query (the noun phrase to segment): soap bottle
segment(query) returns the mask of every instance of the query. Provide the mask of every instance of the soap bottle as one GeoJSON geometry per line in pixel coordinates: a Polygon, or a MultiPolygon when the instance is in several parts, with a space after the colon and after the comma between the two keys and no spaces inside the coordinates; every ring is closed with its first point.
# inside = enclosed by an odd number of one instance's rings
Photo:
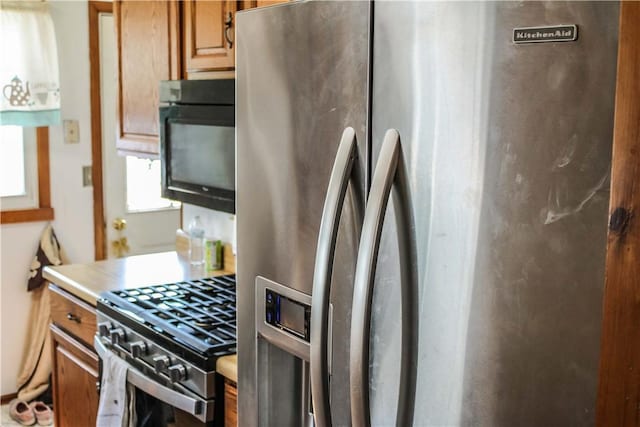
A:
{"type": "Polygon", "coordinates": [[[189,257],[191,265],[200,266],[204,264],[205,258],[205,232],[200,216],[195,216],[191,221],[188,228],[189,236],[189,257]]]}

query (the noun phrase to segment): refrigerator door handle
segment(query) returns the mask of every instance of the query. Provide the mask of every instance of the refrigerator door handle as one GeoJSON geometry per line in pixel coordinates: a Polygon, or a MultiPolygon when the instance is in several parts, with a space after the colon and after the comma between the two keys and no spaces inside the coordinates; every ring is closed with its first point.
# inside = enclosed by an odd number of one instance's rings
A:
{"type": "Polygon", "coordinates": [[[316,253],[313,281],[310,328],[310,379],[314,418],[317,426],[331,426],[331,417],[329,397],[328,339],[329,325],[329,300],[331,280],[337,235],[343,204],[355,161],[357,157],[357,146],[354,128],[348,127],[343,132],[338,148],[330,178],[322,214],[316,253]]]}
{"type": "Polygon", "coordinates": [[[385,214],[390,194],[393,193],[400,263],[402,333],[401,366],[396,422],[397,426],[412,426],[414,409],[417,359],[417,285],[415,281],[415,249],[410,238],[411,228],[411,220],[407,180],[402,165],[401,147],[399,133],[394,129],[388,129],[385,135],[373,177],[371,188],[365,211],[362,233],[359,246],[355,277],[352,311],[350,347],[350,389],[352,425],[369,427],[371,425],[369,387],[369,355],[372,299],[377,260],[385,214]]]}

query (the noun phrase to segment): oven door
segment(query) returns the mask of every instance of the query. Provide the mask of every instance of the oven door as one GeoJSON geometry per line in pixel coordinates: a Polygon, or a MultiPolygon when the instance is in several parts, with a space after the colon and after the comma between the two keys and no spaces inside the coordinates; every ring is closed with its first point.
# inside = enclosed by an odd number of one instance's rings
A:
{"type": "MultiPolygon", "coordinates": [[[[136,387],[136,408],[139,427],[146,426],[161,427],[173,424],[177,425],[202,426],[214,426],[215,400],[207,400],[180,386],[173,383],[170,387],[160,383],[138,369],[127,360],[129,367],[127,374],[127,383],[136,387]]],[[[102,367],[102,361],[108,352],[112,352],[122,359],[119,354],[112,351],[97,334],[94,338],[94,346],[100,358],[102,367]]]]}

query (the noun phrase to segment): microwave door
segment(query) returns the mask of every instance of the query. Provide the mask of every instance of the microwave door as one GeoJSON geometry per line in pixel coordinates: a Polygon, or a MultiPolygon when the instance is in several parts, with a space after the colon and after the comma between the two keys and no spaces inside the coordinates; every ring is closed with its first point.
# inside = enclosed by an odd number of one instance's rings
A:
{"type": "Polygon", "coordinates": [[[235,213],[235,120],[233,106],[172,105],[159,110],[162,123],[161,140],[162,185],[163,196],[184,202],[229,213],[235,213]]]}

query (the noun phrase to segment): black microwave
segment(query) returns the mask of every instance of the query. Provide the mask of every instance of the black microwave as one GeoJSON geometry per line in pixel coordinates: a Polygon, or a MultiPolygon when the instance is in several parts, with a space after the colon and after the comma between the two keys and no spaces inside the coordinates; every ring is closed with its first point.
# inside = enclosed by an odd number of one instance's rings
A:
{"type": "Polygon", "coordinates": [[[219,79],[217,80],[189,80],[161,81],[159,93],[160,147],[162,178],[162,196],[168,198],[224,212],[235,213],[235,79],[219,79]]]}

